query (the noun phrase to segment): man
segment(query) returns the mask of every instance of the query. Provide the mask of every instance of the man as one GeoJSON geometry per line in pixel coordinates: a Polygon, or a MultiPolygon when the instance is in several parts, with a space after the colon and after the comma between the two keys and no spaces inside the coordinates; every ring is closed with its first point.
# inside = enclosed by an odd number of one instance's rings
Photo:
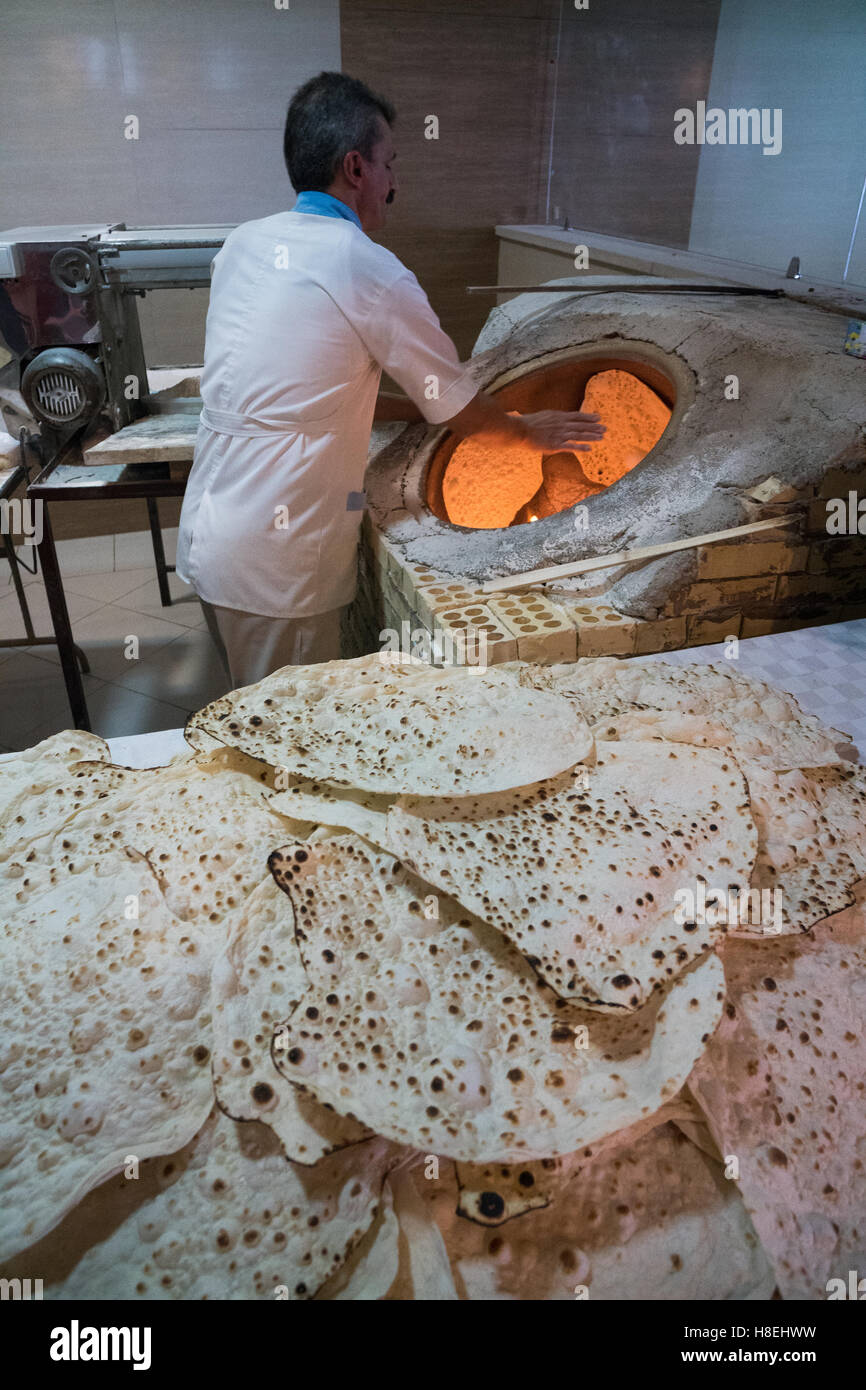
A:
{"type": "Polygon", "coordinates": [[[213,634],[224,646],[233,687],[252,683],[284,665],[323,662],[340,656],[340,612],[355,596],[357,539],[363,508],[363,483],[372,420],[399,419],[445,423],[462,438],[476,433],[503,447],[528,440],[550,452],[603,436],[597,415],[552,411],[513,417],[477,388],[412,273],[367,234],[381,230],[396,190],[392,105],[355,79],[326,71],[300,87],[289,106],[283,143],[287,170],[298,197],[293,210],[243,224],[232,231],[214,261],[201,388],[203,411],[179,528],[176,573],[196,588],[213,634]],[[377,396],[382,367],[403,387],[409,398],[377,396]]]}

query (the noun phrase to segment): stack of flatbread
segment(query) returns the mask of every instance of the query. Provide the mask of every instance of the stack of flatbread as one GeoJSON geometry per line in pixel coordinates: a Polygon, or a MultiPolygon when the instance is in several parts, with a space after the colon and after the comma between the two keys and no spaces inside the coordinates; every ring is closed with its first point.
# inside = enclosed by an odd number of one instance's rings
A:
{"type": "Polygon", "coordinates": [[[42,1279],[49,1298],[523,1299],[820,1297],[866,1247],[862,1113],[866,1052],[866,931],[855,888],[866,875],[866,783],[844,735],[803,714],[793,700],[723,667],[670,667],[605,659],[558,667],[437,668],[375,656],[278,672],[203,709],[188,721],[189,754],[160,769],[119,768],[92,734],[64,733],[0,765],[0,880],[4,900],[0,997],[0,1275],[42,1279]]]}

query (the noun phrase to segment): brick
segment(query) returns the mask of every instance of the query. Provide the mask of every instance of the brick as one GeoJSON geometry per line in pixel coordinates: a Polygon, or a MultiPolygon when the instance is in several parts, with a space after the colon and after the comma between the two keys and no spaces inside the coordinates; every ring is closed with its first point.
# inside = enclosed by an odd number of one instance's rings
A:
{"type": "Polygon", "coordinates": [[[741,639],[745,639],[780,632],[796,630],[808,625],[807,620],[802,617],[798,618],[786,618],[778,615],[767,617],[743,617],[740,635],[741,639]]]}
{"type": "Polygon", "coordinates": [[[397,550],[391,546],[386,544],[384,550],[387,576],[402,593],[402,564],[397,550]]]}
{"type": "Polygon", "coordinates": [[[380,588],[383,594],[387,596],[393,601],[398,603],[405,604],[406,600],[398,581],[397,577],[389,573],[379,575],[380,588]]]}
{"type": "Polygon", "coordinates": [[[807,533],[815,535],[828,535],[827,528],[827,505],[825,499],[816,499],[809,505],[807,513],[807,533]]]}
{"type": "Polygon", "coordinates": [[[809,557],[807,568],[808,574],[826,574],[829,570],[829,555],[830,541],[814,541],[809,549],[809,557]]]}
{"type": "Polygon", "coordinates": [[[808,560],[808,546],[777,541],[763,540],[759,542],[745,542],[730,544],[719,544],[698,547],[698,580],[733,578],[805,570],[808,560]]]}
{"type": "Polygon", "coordinates": [[[826,556],[830,569],[834,571],[856,567],[862,567],[866,570],[866,535],[846,537],[831,537],[826,546],[826,556]]]}
{"type": "Polygon", "coordinates": [[[379,562],[380,557],[384,557],[385,543],[384,537],[370,517],[369,512],[365,512],[362,523],[361,532],[362,541],[368,549],[371,557],[375,562],[379,562]]]}
{"type": "Polygon", "coordinates": [[[530,593],[526,594],[505,594],[489,597],[487,606],[504,628],[517,639],[519,660],[550,662],[575,660],[577,655],[577,635],[573,624],[561,609],[542,596],[530,593]]]}
{"type": "Polygon", "coordinates": [[[414,602],[420,615],[429,626],[436,612],[444,608],[465,606],[479,600],[479,595],[460,581],[451,581],[428,586],[420,587],[416,590],[414,602]]]}
{"type": "Polygon", "coordinates": [[[858,492],[861,497],[866,496],[866,463],[861,463],[849,471],[838,467],[827,470],[822,479],[818,491],[818,496],[823,499],[841,497],[846,498],[850,489],[858,492]]]}
{"type": "Polygon", "coordinates": [[[778,577],[770,575],[723,581],[706,581],[693,584],[687,592],[676,601],[676,612],[673,616],[693,614],[700,616],[709,616],[722,609],[741,609],[746,606],[767,605],[773,601],[778,577]]]}
{"type": "Polygon", "coordinates": [[[709,645],[726,642],[732,637],[739,637],[743,618],[738,612],[728,617],[717,619],[695,617],[687,619],[687,646],[709,645]]]}
{"type": "Polygon", "coordinates": [[[652,621],[642,621],[637,624],[635,654],[649,654],[661,651],[677,649],[686,646],[686,617],[673,617],[652,621]]]}
{"type": "Polygon", "coordinates": [[[866,598],[858,602],[839,605],[834,609],[833,622],[842,622],[866,617],[866,598]]]}
{"type": "MultiPolygon", "coordinates": [[[[401,563],[396,547],[388,541],[380,530],[371,521],[366,526],[366,534],[371,558],[375,570],[394,579],[398,588],[401,588],[401,563]]],[[[362,535],[365,528],[362,523],[362,535]]]]}
{"type": "Polygon", "coordinates": [[[447,608],[436,613],[430,629],[433,638],[445,643],[450,640],[455,650],[455,659],[473,664],[492,664],[518,659],[518,641],[503,626],[485,605],[475,603],[462,607],[447,608]]]}
{"type": "Polygon", "coordinates": [[[566,613],[577,629],[578,657],[590,657],[608,655],[629,655],[634,654],[637,625],[637,620],[625,616],[606,604],[564,604],[566,613]]]}
{"type": "Polygon", "coordinates": [[[768,635],[775,630],[773,617],[742,617],[740,635],[741,639],[768,635]]]}
{"type": "Polygon", "coordinates": [[[440,577],[427,567],[404,559],[401,563],[400,582],[403,593],[410,602],[414,602],[419,588],[428,587],[439,582],[440,577]]]}
{"type": "Polygon", "coordinates": [[[777,597],[780,602],[807,596],[825,596],[829,599],[846,599],[861,590],[866,596],[866,575],[856,571],[841,570],[824,574],[810,574],[784,575],[779,577],[777,597]]]}

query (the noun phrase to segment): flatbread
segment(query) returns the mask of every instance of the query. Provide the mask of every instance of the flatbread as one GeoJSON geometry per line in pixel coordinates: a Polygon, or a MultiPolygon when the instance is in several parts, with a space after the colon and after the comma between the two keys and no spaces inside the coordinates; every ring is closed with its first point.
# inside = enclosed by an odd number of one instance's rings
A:
{"type": "Polygon", "coordinates": [[[756,901],[750,904],[750,920],[728,927],[728,934],[751,936],[799,934],[824,918],[851,905],[855,901],[853,889],[866,870],[866,798],[861,781],[852,769],[836,767],[777,773],[751,767],[748,776],[751,807],[758,830],[759,846],[751,887],[762,895],[760,912],[756,901]]]}
{"type": "Polygon", "coordinates": [[[104,740],[86,732],[74,730],[54,735],[31,748],[0,761],[0,862],[8,858],[23,844],[29,845],[38,835],[55,829],[87,800],[86,769],[95,764],[103,765],[110,762],[110,752],[104,740]]]}
{"type": "Polygon", "coordinates": [[[310,986],[294,936],[294,916],[290,901],[269,874],[249,897],[223,951],[213,967],[212,988],[214,1028],[213,1073],[215,1099],[225,1114],[238,1121],[260,1120],[275,1130],[289,1159],[309,1164],[338,1148],[371,1136],[370,1132],[356,1122],[335,1114],[287,1081],[275,1066],[270,1052],[285,1042],[280,1024],[292,1014],[310,986]]]}
{"type": "Polygon", "coordinates": [[[712,887],[748,887],[758,845],[744,780],[733,760],[717,752],[667,744],[599,744],[595,765],[536,786],[499,796],[435,799],[399,798],[388,817],[391,848],[407,866],[505,934],[536,966],[541,976],[561,997],[606,1010],[626,1011],[642,1007],[654,990],[707,950],[724,927],[676,919],[679,890],[696,891],[700,876],[712,887]]]}
{"type": "Polygon", "coordinates": [[[827,1299],[829,1279],[841,1278],[847,1288],[848,1270],[866,1268],[866,1145],[863,1096],[866,1071],[866,915],[861,904],[832,919],[807,936],[755,943],[728,941],[723,952],[729,999],[722,1025],[690,1079],[690,1088],[704,1113],[718,1150],[739,1160],[738,1184],[762,1242],[774,1266],[783,1299],[827,1299]]]}
{"type": "Polygon", "coordinates": [[[505,445],[472,436],[461,440],[450,457],[442,481],[443,500],[451,523],[463,527],[495,529],[510,526],[518,511],[534,497],[545,479],[542,466],[543,450],[528,442],[512,441],[505,445]]]}
{"type": "Polygon", "coordinates": [[[229,925],[255,887],[268,878],[267,853],[298,825],[270,810],[265,802],[267,770],[224,748],[219,753],[165,769],[123,769],[99,762],[74,764],[72,784],[46,793],[62,807],[60,828],[44,832],[53,817],[39,813],[31,823],[44,831],[27,844],[31,820],[25,815],[18,848],[0,867],[4,898],[0,1008],[3,1041],[0,1065],[8,1098],[0,1126],[0,1186],[9,1215],[3,1222],[6,1253],[39,1238],[87,1191],[122,1166],[125,1156],[164,1153],[189,1141],[212,1107],[210,972],[229,925]]]}
{"type": "Polygon", "coordinates": [[[203,930],[172,915],[145,866],[117,851],[109,852],[72,882],[32,884],[26,902],[4,926],[0,986],[0,1068],[5,1096],[0,1129],[0,1204],[3,1210],[0,1259],[28,1245],[50,1230],[89,1190],[122,1168],[130,1154],[141,1158],[170,1151],[189,1140],[204,1121],[212,1105],[209,979],[215,944],[203,930]],[[123,914],[137,904],[137,919],[123,914]]]}
{"type": "Polygon", "coordinates": [[[0,818],[4,815],[9,800],[23,790],[34,789],[43,783],[62,779],[64,768],[83,760],[110,762],[111,758],[109,746],[104,739],[87,731],[77,730],[65,730],[49,737],[27,749],[3,756],[0,760],[0,818]]]}
{"type": "MultiPolygon", "coordinates": [[[[267,853],[289,834],[303,833],[308,826],[278,815],[266,802],[274,781],[268,768],[224,747],[220,751],[161,769],[124,769],[104,764],[77,764],[75,771],[83,773],[79,806],[53,834],[42,834],[26,853],[21,846],[0,868],[0,878],[15,883],[17,904],[22,904],[43,871],[71,886],[75,875],[87,871],[100,854],[117,847],[142,858],[171,911],[183,921],[194,921],[214,928],[241,909],[248,893],[267,876],[267,853]]],[[[25,837],[30,823],[27,819],[21,829],[25,837]]]]}
{"type": "Polygon", "coordinates": [[[466,1161],[516,1161],[572,1152],[656,1111],[684,1082],[722,1010],[723,978],[717,956],[711,954],[636,1014],[613,1018],[565,1004],[540,983],[524,959],[499,933],[442,896],[435,917],[424,916],[424,885],[397,861],[351,834],[312,846],[298,842],[270,856],[275,881],[291,896],[296,915],[296,933],[311,988],[287,1021],[286,1050],[273,1054],[279,1069],[295,1084],[396,1142],[466,1161]]]}
{"type": "Polygon", "coordinates": [[[296,778],[295,784],[284,790],[274,792],[268,799],[268,804],[280,814],[314,824],[354,831],[380,845],[387,847],[387,815],[396,797],[379,795],[350,788],[338,788],[325,783],[296,778]]]}
{"type": "Polygon", "coordinates": [[[720,1166],[711,1162],[671,1124],[664,1124],[634,1143],[586,1163],[564,1159],[555,1195],[549,1204],[493,1230],[450,1214],[448,1204],[428,1194],[451,1257],[458,1291],[469,1300],[654,1300],[753,1300],[770,1298],[776,1279],[734,1183],[725,1181],[720,1166]]]}
{"type": "Polygon", "coordinates": [[[489,1163],[483,1164],[455,1163],[455,1173],[459,1196],[457,1208],[459,1215],[484,1226],[500,1226],[532,1210],[548,1206],[556,1199],[565,1177],[576,1174],[580,1166],[598,1162],[602,1154],[610,1155],[625,1145],[634,1145],[643,1135],[670,1121],[688,1132],[696,1117],[702,1121],[702,1115],[684,1087],[673,1099],[644,1119],[593,1144],[565,1157],[525,1161],[514,1165],[489,1163]]]}
{"type": "Polygon", "coordinates": [[[408,1288],[404,1294],[416,1301],[457,1301],[458,1297],[444,1240],[435,1223],[429,1219],[427,1208],[417,1189],[416,1182],[419,1165],[400,1165],[389,1174],[388,1183],[394,1194],[394,1205],[405,1253],[402,1274],[408,1288]]]}
{"type": "Polygon", "coordinates": [[[521,685],[510,673],[457,665],[438,669],[417,662],[394,664],[375,655],[304,667],[286,667],[256,684],[231,693],[190,717],[186,732],[195,737],[200,730],[287,773],[382,794],[408,792],[433,795],[492,791],[533,783],[582,761],[593,745],[585,721],[557,693],[521,685]]]}
{"type": "Polygon", "coordinates": [[[400,1262],[400,1228],[395,1209],[389,1174],[385,1181],[375,1219],[364,1235],[354,1246],[341,1268],[319,1288],[315,1296],[316,1301],[375,1301],[385,1297],[398,1275],[400,1262]]]}
{"type": "Polygon", "coordinates": [[[589,450],[581,456],[582,467],[588,479],[607,488],[639,463],[656,445],[670,421],[671,411],[654,391],[632,373],[615,369],[610,369],[593,374],[588,380],[580,409],[585,412],[597,412],[607,427],[604,439],[592,442],[589,450]]]}
{"type": "Polygon", "coordinates": [[[362,1154],[338,1154],[309,1169],[285,1160],[274,1132],[260,1123],[238,1124],[214,1110],[191,1142],[168,1157],[143,1164],[139,1181],[119,1179],[87,1199],[87,1208],[100,1223],[114,1207],[117,1225],[100,1240],[73,1212],[67,1238],[38,1247],[38,1267],[45,1281],[44,1298],[55,1300],[87,1300],[310,1299],[325,1281],[336,1273],[375,1217],[385,1173],[397,1155],[381,1139],[365,1143],[362,1154]],[[78,1259],[68,1268],[70,1245],[78,1259]]]}
{"type": "Polygon", "coordinates": [[[598,658],[549,667],[544,683],[570,699],[576,710],[587,718],[596,739],[663,739],[731,750],[741,762],[777,771],[851,761],[850,735],[823,725],[815,716],[804,714],[794,697],[720,663],[682,666],[664,662],[629,661],[615,658],[598,658]]]}

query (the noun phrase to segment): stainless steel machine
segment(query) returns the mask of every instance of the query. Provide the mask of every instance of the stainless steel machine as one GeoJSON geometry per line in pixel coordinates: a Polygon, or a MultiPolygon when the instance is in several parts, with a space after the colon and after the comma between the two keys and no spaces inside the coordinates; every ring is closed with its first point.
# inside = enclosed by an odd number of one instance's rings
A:
{"type": "Polygon", "coordinates": [[[101,419],[113,432],[151,410],[136,299],[157,288],[192,288],[209,285],[210,263],[230,230],[230,226],[129,227],[119,223],[111,225],[66,225],[16,228],[0,233],[0,334],[13,358],[0,372],[0,408],[7,431],[17,437],[22,425],[38,429],[44,454],[54,454],[64,443],[101,419]]]}

